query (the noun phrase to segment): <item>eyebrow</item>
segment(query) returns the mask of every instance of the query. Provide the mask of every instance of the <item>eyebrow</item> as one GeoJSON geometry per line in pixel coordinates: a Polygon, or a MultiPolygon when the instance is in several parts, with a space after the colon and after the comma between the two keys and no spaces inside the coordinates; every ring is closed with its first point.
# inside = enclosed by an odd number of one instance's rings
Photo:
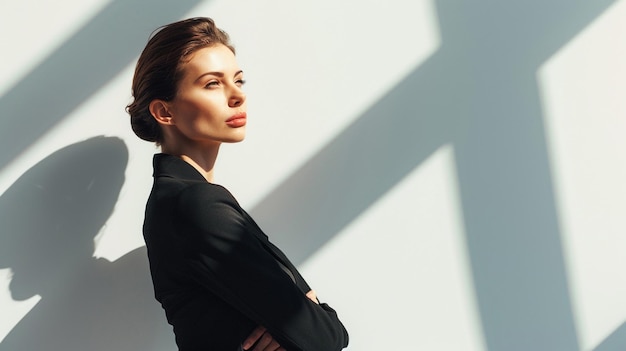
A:
{"type": "MultiPolygon", "coordinates": [[[[216,76],[219,77],[224,77],[224,73],[223,72],[215,71],[213,72],[207,72],[200,75],[196,80],[196,82],[198,81],[205,76],[210,75],[216,76]]],[[[238,75],[243,73],[243,71],[241,69],[234,74],[234,78],[235,77],[238,75]]]]}

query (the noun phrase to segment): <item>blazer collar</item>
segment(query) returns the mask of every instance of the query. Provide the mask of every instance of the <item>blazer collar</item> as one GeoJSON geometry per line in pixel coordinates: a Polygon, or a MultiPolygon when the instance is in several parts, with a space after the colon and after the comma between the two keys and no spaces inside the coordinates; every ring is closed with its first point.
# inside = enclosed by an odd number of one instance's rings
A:
{"type": "Polygon", "coordinates": [[[207,180],[195,168],[185,161],[176,156],[162,153],[154,154],[153,161],[153,165],[154,169],[153,176],[155,178],[163,176],[177,178],[186,180],[203,181],[207,180]]]}

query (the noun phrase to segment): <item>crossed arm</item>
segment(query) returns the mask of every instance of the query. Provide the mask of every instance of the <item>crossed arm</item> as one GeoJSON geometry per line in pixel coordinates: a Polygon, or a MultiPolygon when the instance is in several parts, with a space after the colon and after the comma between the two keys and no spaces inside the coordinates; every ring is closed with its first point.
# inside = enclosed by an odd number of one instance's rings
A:
{"type": "MultiPolygon", "coordinates": [[[[258,326],[246,339],[242,345],[244,350],[257,351],[288,351],[280,345],[263,326],[258,326]],[[255,348],[251,350],[251,346],[255,346],[255,348]]],[[[319,304],[316,294],[314,290],[310,290],[305,296],[317,304],[319,304]]]]}
{"type": "Polygon", "coordinates": [[[326,304],[320,303],[310,289],[298,274],[290,275],[280,265],[275,256],[280,254],[265,238],[263,233],[239,210],[234,198],[207,186],[191,186],[181,193],[177,208],[186,226],[180,231],[194,234],[186,237],[185,256],[189,276],[257,323],[258,327],[242,343],[244,350],[263,351],[288,350],[340,350],[348,343],[348,336],[335,311],[326,304]]]}

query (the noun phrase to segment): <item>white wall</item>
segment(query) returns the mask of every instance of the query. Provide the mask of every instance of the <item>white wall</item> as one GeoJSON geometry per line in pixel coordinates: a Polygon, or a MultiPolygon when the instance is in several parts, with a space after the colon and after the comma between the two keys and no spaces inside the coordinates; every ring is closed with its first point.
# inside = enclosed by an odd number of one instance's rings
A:
{"type": "Polygon", "coordinates": [[[23,0],[0,4],[0,149],[0,350],[173,350],[173,337],[152,294],[141,236],[142,211],[151,183],[151,155],[158,150],[133,136],[123,107],[129,102],[133,65],[152,28],[189,16],[209,16],[230,33],[246,76],[250,118],[247,141],[223,147],[217,170],[217,182],[226,185],[297,264],[321,298],[336,308],[351,334],[350,350],[623,350],[626,346],[626,235],[626,183],[626,65],[626,0],[436,1],[318,1],[314,2],[193,0],[176,1],[120,0],[59,1],[23,0]]]}

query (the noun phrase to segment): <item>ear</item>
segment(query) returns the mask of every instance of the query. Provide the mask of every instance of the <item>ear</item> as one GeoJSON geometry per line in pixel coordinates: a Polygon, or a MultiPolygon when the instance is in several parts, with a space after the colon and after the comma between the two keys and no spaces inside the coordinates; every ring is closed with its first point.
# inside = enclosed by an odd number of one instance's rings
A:
{"type": "Polygon", "coordinates": [[[150,102],[149,106],[149,110],[151,114],[159,124],[166,125],[174,125],[173,116],[169,111],[167,102],[159,99],[155,99],[150,102]]]}

